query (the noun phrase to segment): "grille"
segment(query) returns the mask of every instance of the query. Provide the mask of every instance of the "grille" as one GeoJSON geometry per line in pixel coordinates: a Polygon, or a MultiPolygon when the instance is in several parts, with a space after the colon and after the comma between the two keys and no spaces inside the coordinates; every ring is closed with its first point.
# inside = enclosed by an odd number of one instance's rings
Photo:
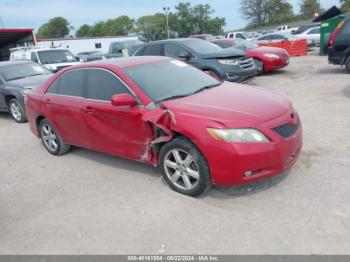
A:
{"type": "Polygon", "coordinates": [[[241,68],[245,69],[250,68],[254,66],[254,60],[252,58],[246,59],[247,58],[242,58],[241,60],[240,58],[239,64],[241,68]]]}
{"type": "Polygon", "coordinates": [[[273,128],[274,131],[284,138],[288,138],[295,134],[298,129],[299,129],[300,125],[300,121],[298,118],[298,122],[297,120],[296,124],[292,124],[288,123],[289,124],[284,124],[280,126],[273,128]]]}

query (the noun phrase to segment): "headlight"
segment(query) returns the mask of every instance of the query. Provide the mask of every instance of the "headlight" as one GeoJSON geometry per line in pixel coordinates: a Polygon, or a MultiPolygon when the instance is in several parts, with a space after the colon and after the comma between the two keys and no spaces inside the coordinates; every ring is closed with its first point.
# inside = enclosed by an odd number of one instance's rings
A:
{"type": "Polygon", "coordinates": [[[229,65],[239,65],[239,59],[219,59],[218,61],[220,64],[229,65]]]}
{"type": "Polygon", "coordinates": [[[221,129],[207,128],[208,133],[215,139],[224,141],[229,142],[269,142],[269,139],[264,135],[262,133],[255,129],[221,129]]]}
{"type": "Polygon", "coordinates": [[[21,92],[24,97],[28,94],[27,93],[31,91],[31,89],[22,89],[21,92]]]}
{"type": "Polygon", "coordinates": [[[264,58],[265,57],[273,59],[279,59],[279,56],[275,54],[264,54],[264,58]]]}

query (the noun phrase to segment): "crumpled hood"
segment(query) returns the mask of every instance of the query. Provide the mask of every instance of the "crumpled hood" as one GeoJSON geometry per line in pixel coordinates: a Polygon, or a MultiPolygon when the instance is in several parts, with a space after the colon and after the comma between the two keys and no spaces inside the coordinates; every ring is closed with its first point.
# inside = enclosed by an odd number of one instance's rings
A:
{"type": "Polygon", "coordinates": [[[235,83],[225,82],[220,86],[186,97],[162,102],[167,109],[171,110],[175,117],[178,115],[185,115],[198,118],[203,118],[221,123],[230,128],[239,127],[250,127],[276,118],[284,114],[293,107],[291,102],[283,96],[269,90],[235,83]]]}
{"type": "Polygon", "coordinates": [[[205,59],[212,58],[219,58],[236,57],[240,57],[245,56],[245,52],[242,50],[237,48],[231,47],[233,48],[229,48],[223,49],[219,52],[214,53],[202,54],[200,56],[205,59]]]}
{"type": "Polygon", "coordinates": [[[50,77],[53,75],[49,74],[47,75],[41,75],[33,76],[25,78],[9,81],[7,83],[8,85],[26,89],[31,89],[37,87],[43,83],[50,77]]]}

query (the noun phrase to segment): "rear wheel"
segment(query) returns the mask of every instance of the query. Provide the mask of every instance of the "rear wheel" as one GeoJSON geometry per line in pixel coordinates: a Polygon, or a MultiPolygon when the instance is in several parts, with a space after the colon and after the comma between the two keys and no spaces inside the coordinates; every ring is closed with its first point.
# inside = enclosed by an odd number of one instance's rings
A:
{"type": "Polygon", "coordinates": [[[47,150],[50,153],[54,155],[62,155],[68,152],[70,148],[70,146],[64,143],[60,137],[59,135],[51,124],[47,119],[43,119],[40,123],[39,129],[40,131],[40,135],[42,142],[44,146],[47,150]]]}
{"type": "Polygon", "coordinates": [[[193,197],[198,196],[206,191],[210,186],[210,173],[209,168],[205,159],[201,153],[190,141],[183,137],[179,137],[164,145],[161,150],[160,155],[160,165],[163,177],[172,189],[180,193],[193,197]]]}
{"type": "Polygon", "coordinates": [[[18,123],[22,123],[27,122],[27,116],[26,118],[25,112],[21,104],[20,104],[16,98],[12,98],[9,102],[8,105],[8,109],[13,119],[18,123]]]}

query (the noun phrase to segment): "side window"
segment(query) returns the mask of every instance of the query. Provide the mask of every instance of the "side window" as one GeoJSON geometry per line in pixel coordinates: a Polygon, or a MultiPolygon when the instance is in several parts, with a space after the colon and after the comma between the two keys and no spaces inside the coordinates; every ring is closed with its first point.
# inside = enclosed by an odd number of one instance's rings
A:
{"type": "Polygon", "coordinates": [[[36,53],[35,52],[31,52],[31,61],[36,62],[38,63],[38,59],[36,53]]]}
{"type": "Polygon", "coordinates": [[[85,75],[85,70],[72,70],[64,73],[60,78],[58,89],[58,93],[61,95],[74,96],[78,97],[82,97],[83,95],[85,75]]]}
{"type": "Polygon", "coordinates": [[[260,41],[265,41],[270,39],[270,36],[264,36],[258,39],[260,41]]]}
{"type": "Polygon", "coordinates": [[[175,58],[179,58],[180,55],[186,55],[186,54],[190,55],[190,53],[184,48],[180,46],[173,44],[164,44],[164,55],[170,57],[175,58]]]}
{"type": "Polygon", "coordinates": [[[59,94],[59,86],[60,78],[59,78],[55,80],[48,89],[47,92],[47,93],[54,94],[59,94]]]}
{"type": "Polygon", "coordinates": [[[142,56],[144,51],[145,47],[142,47],[137,50],[136,51],[134,54],[136,56],[142,56]]]}
{"type": "Polygon", "coordinates": [[[121,44],[119,43],[113,43],[112,48],[112,54],[122,53],[121,52],[121,51],[123,48],[121,44]]]}
{"type": "Polygon", "coordinates": [[[285,37],[281,35],[273,35],[272,38],[274,40],[283,40],[285,37]]]}
{"type": "Polygon", "coordinates": [[[243,34],[239,33],[237,33],[236,38],[245,39],[246,39],[243,34]]]}
{"type": "Polygon", "coordinates": [[[105,70],[99,69],[89,69],[87,71],[86,98],[89,99],[99,100],[110,101],[113,95],[125,93],[131,94],[128,88],[112,73],[105,70]]]}
{"type": "Polygon", "coordinates": [[[339,33],[339,35],[344,36],[346,36],[350,34],[350,19],[348,19],[346,23],[345,21],[345,24],[341,29],[339,33]]]}
{"type": "Polygon", "coordinates": [[[315,28],[311,30],[307,33],[310,34],[319,34],[320,32],[320,28],[315,28]]]}
{"type": "Polygon", "coordinates": [[[142,55],[147,56],[147,55],[154,56],[161,56],[161,44],[153,44],[151,45],[145,46],[144,50],[142,55]]]}

